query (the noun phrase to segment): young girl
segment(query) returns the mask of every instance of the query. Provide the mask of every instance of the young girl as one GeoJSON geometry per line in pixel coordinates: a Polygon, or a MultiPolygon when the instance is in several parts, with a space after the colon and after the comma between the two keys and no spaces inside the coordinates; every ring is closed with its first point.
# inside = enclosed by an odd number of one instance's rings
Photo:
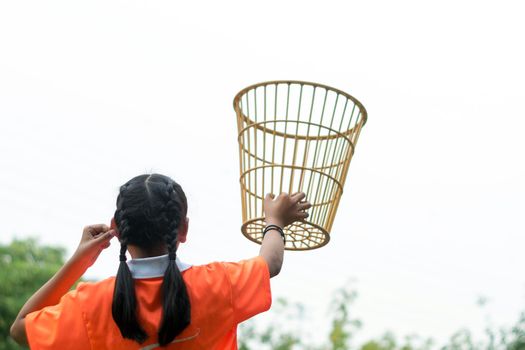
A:
{"type": "Polygon", "coordinates": [[[186,241],[188,232],[187,201],[182,188],[167,176],[156,174],[136,176],[121,187],[111,228],[103,224],[87,226],[84,230],[79,246],[69,261],[42,287],[24,305],[11,328],[11,335],[18,343],[38,349],[154,349],[161,347],[172,349],[237,349],[236,328],[239,323],[269,309],[271,303],[270,278],[278,274],[282,266],[284,246],[283,227],[308,216],[305,210],[311,207],[304,193],[272,195],[268,194],[263,202],[267,225],[259,256],[236,263],[216,262],[201,266],[190,266],[177,258],[177,247],[186,241]],[[72,286],[96,260],[103,249],[108,247],[114,235],[120,242],[120,264],[117,275],[95,283],[80,283],[75,290],[69,291],[72,286]],[[133,259],[126,261],[126,250],[133,259]]]}

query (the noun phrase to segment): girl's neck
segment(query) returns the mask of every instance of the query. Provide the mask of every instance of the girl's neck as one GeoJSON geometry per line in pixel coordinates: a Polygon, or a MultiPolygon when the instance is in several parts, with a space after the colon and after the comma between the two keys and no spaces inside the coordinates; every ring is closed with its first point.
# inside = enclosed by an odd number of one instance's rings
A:
{"type": "Polygon", "coordinates": [[[168,254],[168,250],[166,245],[161,245],[153,247],[147,248],[142,248],[137,246],[129,245],[127,246],[128,250],[130,254],[133,259],[142,258],[152,257],[157,256],[168,254]]]}

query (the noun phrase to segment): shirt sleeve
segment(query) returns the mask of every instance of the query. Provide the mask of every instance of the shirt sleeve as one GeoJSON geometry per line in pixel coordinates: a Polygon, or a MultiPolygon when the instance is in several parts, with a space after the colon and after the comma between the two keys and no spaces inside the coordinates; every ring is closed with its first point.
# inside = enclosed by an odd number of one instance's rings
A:
{"type": "Polygon", "coordinates": [[[234,321],[237,324],[269,309],[271,305],[271,294],[269,269],[265,259],[259,256],[258,257],[241,261],[237,263],[224,263],[229,280],[231,284],[234,321]]]}
{"type": "Polygon", "coordinates": [[[29,344],[31,349],[77,349],[82,350],[91,348],[86,328],[80,306],[77,297],[77,291],[73,290],[64,295],[57,305],[49,306],[37,311],[28,314],[25,319],[26,332],[29,344]]]}

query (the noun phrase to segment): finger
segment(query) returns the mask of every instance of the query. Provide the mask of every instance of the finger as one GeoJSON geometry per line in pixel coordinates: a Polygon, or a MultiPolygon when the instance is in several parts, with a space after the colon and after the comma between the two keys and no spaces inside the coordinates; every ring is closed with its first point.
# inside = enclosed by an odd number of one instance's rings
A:
{"type": "Polygon", "coordinates": [[[275,197],[276,196],[272,193],[267,193],[265,197],[266,200],[273,200],[275,197]]]}
{"type": "Polygon", "coordinates": [[[306,199],[306,194],[303,192],[299,192],[292,195],[292,199],[297,202],[299,202],[303,200],[305,197],[306,199]]]}
{"type": "Polygon", "coordinates": [[[108,231],[110,229],[107,225],[103,224],[97,224],[93,225],[90,225],[85,228],[85,231],[89,232],[92,236],[95,236],[100,233],[108,231]]]}
{"type": "Polygon", "coordinates": [[[297,204],[297,206],[299,209],[300,210],[305,210],[311,208],[312,206],[310,202],[301,202],[297,204]]]}
{"type": "Polygon", "coordinates": [[[299,215],[300,218],[304,219],[308,217],[309,217],[309,213],[305,212],[300,212],[299,215]]]}
{"type": "Polygon", "coordinates": [[[300,221],[304,220],[309,217],[309,214],[306,212],[300,212],[296,214],[297,219],[295,220],[302,220],[300,221]]]}
{"type": "Polygon", "coordinates": [[[112,238],[116,236],[116,231],[114,230],[110,230],[106,232],[98,235],[99,236],[94,237],[94,241],[98,242],[96,243],[107,242],[105,241],[109,242],[112,238]]]}

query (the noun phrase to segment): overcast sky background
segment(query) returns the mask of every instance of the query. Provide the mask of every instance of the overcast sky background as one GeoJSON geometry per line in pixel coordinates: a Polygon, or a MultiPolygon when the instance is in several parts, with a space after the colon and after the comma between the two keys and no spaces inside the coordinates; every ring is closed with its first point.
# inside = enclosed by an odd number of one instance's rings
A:
{"type": "MultiPolygon", "coordinates": [[[[521,1],[266,1],[262,2],[230,1],[103,1],[84,2],[62,1],[17,1],[0,3],[0,207],[2,244],[16,237],[37,236],[43,243],[63,245],[73,253],[84,225],[106,222],[112,217],[119,186],[135,175],[151,172],[166,173],[182,185],[189,199],[190,230],[188,243],[179,249],[182,260],[195,264],[218,260],[238,260],[256,255],[259,247],[242,237],[236,120],[232,105],[233,96],[248,84],[277,79],[297,79],[327,84],[352,94],[364,104],[370,116],[358,142],[328,246],[309,252],[286,252],[283,272],[272,281],[273,294],[307,304],[309,320],[304,325],[318,339],[327,332],[326,307],[333,291],[353,278],[359,296],[352,311],[365,323],[359,339],[366,339],[390,330],[400,334],[416,333],[442,341],[463,326],[479,332],[487,320],[496,325],[510,325],[525,307],[524,245],[525,175],[525,90],[524,7],[521,1]],[[490,300],[483,311],[475,303],[481,295],[490,300]]],[[[118,244],[113,244],[86,275],[91,278],[103,278],[117,272],[118,244]]]]}

